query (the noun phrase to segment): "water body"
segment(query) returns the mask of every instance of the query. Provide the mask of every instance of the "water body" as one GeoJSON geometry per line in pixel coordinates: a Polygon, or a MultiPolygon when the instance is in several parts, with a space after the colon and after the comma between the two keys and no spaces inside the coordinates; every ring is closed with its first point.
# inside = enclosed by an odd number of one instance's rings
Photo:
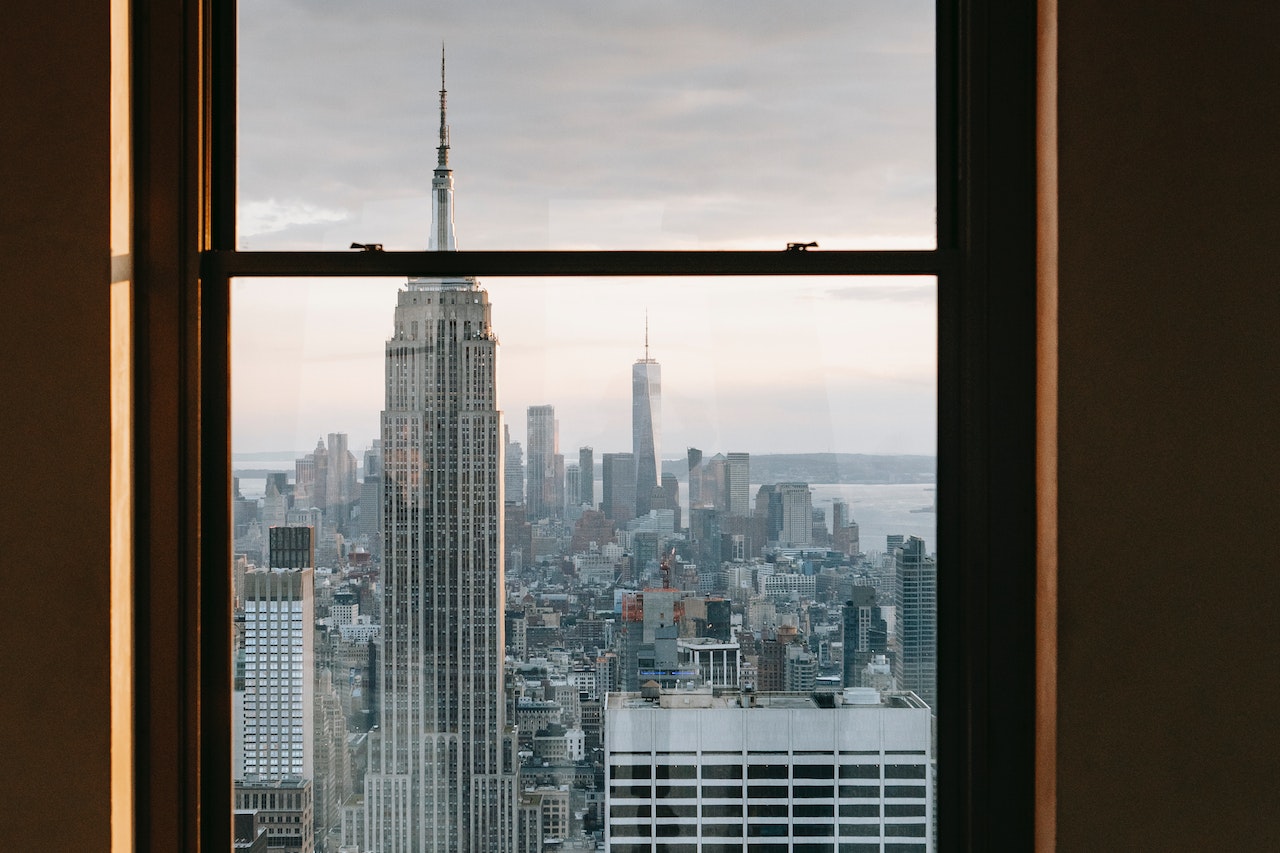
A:
{"type": "MultiPolygon", "coordinates": [[[[859,544],[862,552],[885,551],[887,535],[917,536],[924,540],[927,552],[936,551],[936,512],[914,512],[934,505],[935,486],[931,484],[810,484],[813,508],[823,510],[829,531],[832,525],[832,507],[834,499],[843,498],[849,506],[849,515],[859,526],[859,544]]],[[[687,485],[681,483],[681,506],[687,506],[687,485]]],[[[752,502],[761,484],[751,484],[752,502]]]]}
{"type": "MultiPolygon", "coordinates": [[[[928,553],[936,550],[936,512],[917,512],[934,504],[934,486],[930,484],[811,484],[813,507],[824,510],[829,530],[832,522],[832,503],[835,498],[843,498],[848,504],[851,517],[859,524],[860,547],[864,552],[885,551],[887,535],[917,536],[924,539],[928,553]]],[[[240,492],[246,500],[264,497],[266,478],[241,478],[240,492]]],[[[288,471],[290,483],[293,479],[293,460],[268,462],[254,462],[252,467],[275,468],[288,471]]],[[[681,506],[688,507],[687,483],[681,482],[681,506]]],[[[596,480],[596,495],[602,494],[602,482],[596,480]]],[[[750,486],[753,501],[760,484],[750,486]]]]}
{"type": "MultiPolygon", "coordinates": [[[[265,496],[266,478],[240,478],[239,483],[241,495],[246,499],[259,499],[265,496]]],[[[293,483],[293,476],[291,472],[288,478],[289,482],[293,483]]]]}
{"type": "Polygon", "coordinates": [[[912,512],[934,505],[935,486],[926,484],[811,484],[814,507],[824,510],[829,530],[831,525],[833,498],[841,497],[849,504],[849,513],[859,526],[860,547],[863,552],[884,551],[887,535],[913,535],[924,539],[927,553],[936,551],[936,512],[912,512]]]}

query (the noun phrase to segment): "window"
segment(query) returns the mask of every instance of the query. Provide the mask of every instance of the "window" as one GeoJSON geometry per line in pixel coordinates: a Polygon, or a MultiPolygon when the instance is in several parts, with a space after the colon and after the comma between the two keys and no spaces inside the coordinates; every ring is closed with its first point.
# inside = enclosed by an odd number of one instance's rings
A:
{"type": "MultiPolygon", "coordinates": [[[[964,16],[950,6],[939,7],[941,166],[949,178],[938,185],[940,226],[937,252],[834,254],[804,259],[724,254],[714,260],[743,272],[882,272],[888,270],[941,274],[939,324],[941,387],[939,456],[955,477],[939,496],[943,543],[954,543],[955,574],[940,579],[940,631],[954,646],[940,645],[941,695],[978,710],[980,720],[941,721],[940,832],[982,850],[989,806],[979,792],[1012,809],[1013,828],[1028,826],[1029,701],[1000,703],[999,696],[1029,697],[1029,154],[1027,17],[983,4],[963,4],[964,16]],[[987,560],[989,543],[1000,541],[1003,560],[987,560]],[[998,730],[1006,735],[992,744],[980,733],[998,730]]],[[[158,761],[142,784],[144,802],[169,796],[195,798],[195,789],[163,793],[160,756],[184,752],[160,746],[164,737],[195,745],[207,772],[225,762],[227,713],[218,692],[230,683],[228,655],[211,631],[198,631],[198,624],[227,625],[229,614],[214,592],[229,562],[224,544],[232,524],[219,507],[230,505],[219,471],[225,470],[226,358],[220,331],[228,309],[219,283],[239,274],[291,274],[324,268],[353,274],[400,274],[394,258],[307,255],[250,257],[236,252],[230,229],[225,132],[231,108],[225,93],[232,65],[224,49],[229,21],[212,15],[211,92],[189,87],[187,102],[214,111],[209,142],[220,183],[204,184],[195,164],[185,172],[190,199],[211,204],[162,204],[189,213],[176,236],[171,228],[154,228],[155,242],[140,251],[140,275],[156,277],[168,238],[181,267],[196,269],[194,252],[206,249],[202,290],[193,278],[178,277],[184,310],[157,301],[155,320],[138,332],[143,336],[142,388],[154,390],[156,422],[139,463],[157,475],[155,492],[144,495],[141,518],[174,531],[183,566],[199,567],[205,582],[167,588],[160,569],[168,557],[157,553],[144,560],[141,579],[152,594],[170,591],[184,602],[179,628],[163,620],[159,610],[144,627],[151,639],[174,630],[168,643],[150,646],[181,648],[181,637],[202,637],[199,647],[188,647],[198,665],[182,689],[189,698],[204,689],[204,717],[160,712],[170,701],[159,669],[140,684],[156,719],[182,720],[175,731],[157,729],[143,737],[158,761]],[[164,392],[189,381],[175,422],[178,438],[166,439],[164,392]],[[175,344],[162,329],[176,317],[183,332],[175,344]],[[202,496],[204,512],[175,517],[176,507],[197,507],[202,496]],[[160,357],[170,345],[181,357],[168,362],[160,357]],[[183,465],[162,465],[165,454],[183,465]]],[[[203,54],[184,38],[199,28],[161,17],[150,22],[141,43],[158,49],[144,55],[140,76],[153,81],[155,121],[170,120],[170,127],[202,127],[169,97],[160,79],[187,80],[195,88],[198,76],[157,71],[180,69],[203,54]]],[[[528,272],[530,260],[501,254],[429,259],[439,272],[528,272]],[[489,265],[485,269],[448,269],[448,263],[489,265]]],[[[705,273],[700,257],[614,257],[632,272],[705,273]]],[[[160,814],[227,813],[229,797],[218,784],[200,785],[198,801],[152,811],[160,814]]],[[[165,155],[199,153],[201,140],[192,135],[175,148],[157,132],[151,137],[160,158],[146,161],[161,169],[165,155]]],[[[580,271],[600,262],[581,256],[548,256],[538,261],[547,274],[580,271]]],[[[226,849],[217,820],[200,822],[210,849],[226,849]]],[[[158,837],[165,827],[147,818],[147,831],[158,837]]],[[[1010,820],[1002,821],[1002,837],[1008,837],[1010,820]]]]}

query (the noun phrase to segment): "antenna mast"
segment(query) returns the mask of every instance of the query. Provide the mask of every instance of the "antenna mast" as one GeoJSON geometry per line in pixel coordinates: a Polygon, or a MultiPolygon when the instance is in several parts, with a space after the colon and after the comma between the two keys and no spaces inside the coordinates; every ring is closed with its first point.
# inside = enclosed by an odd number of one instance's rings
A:
{"type": "Polygon", "coordinates": [[[440,127],[439,131],[440,143],[438,150],[438,166],[442,168],[448,165],[449,133],[446,118],[446,109],[447,91],[445,87],[445,46],[442,40],[441,65],[441,88],[439,92],[440,100],[440,127]]]}

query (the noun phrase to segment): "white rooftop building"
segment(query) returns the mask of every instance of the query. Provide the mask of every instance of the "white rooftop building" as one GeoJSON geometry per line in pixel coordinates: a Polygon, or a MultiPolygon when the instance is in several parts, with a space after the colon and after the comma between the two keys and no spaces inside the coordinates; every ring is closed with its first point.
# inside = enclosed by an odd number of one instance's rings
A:
{"type": "Polygon", "coordinates": [[[867,688],[849,688],[826,699],[806,694],[714,695],[710,689],[660,692],[652,689],[643,693],[610,694],[605,711],[607,842],[612,853],[648,853],[656,840],[687,845],[704,853],[766,849],[797,851],[892,850],[902,853],[933,853],[934,768],[929,708],[912,693],[883,694],[867,688]]]}
{"type": "Polygon", "coordinates": [[[714,687],[738,689],[739,685],[739,673],[741,666],[741,649],[739,643],[735,641],[726,642],[704,637],[677,638],[677,647],[682,668],[697,670],[704,684],[714,687]]]}

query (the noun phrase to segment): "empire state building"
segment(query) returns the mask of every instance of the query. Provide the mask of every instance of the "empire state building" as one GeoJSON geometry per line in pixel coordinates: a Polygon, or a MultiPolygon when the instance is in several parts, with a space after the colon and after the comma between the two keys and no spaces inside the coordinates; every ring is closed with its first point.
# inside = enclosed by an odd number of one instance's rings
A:
{"type": "MultiPolygon", "coordinates": [[[[392,335],[385,345],[385,407],[381,417],[384,489],[383,642],[379,664],[380,726],[371,736],[365,791],[365,850],[371,853],[503,853],[514,850],[517,814],[513,737],[506,724],[503,695],[503,432],[496,397],[497,341],[491,327],[489,297],[474,278],[414,278],[399,292],[392,335]]],[[[438,160],[432,183],[431,250],[454,251],[453,197],[442,56],[438,160]]]]}

